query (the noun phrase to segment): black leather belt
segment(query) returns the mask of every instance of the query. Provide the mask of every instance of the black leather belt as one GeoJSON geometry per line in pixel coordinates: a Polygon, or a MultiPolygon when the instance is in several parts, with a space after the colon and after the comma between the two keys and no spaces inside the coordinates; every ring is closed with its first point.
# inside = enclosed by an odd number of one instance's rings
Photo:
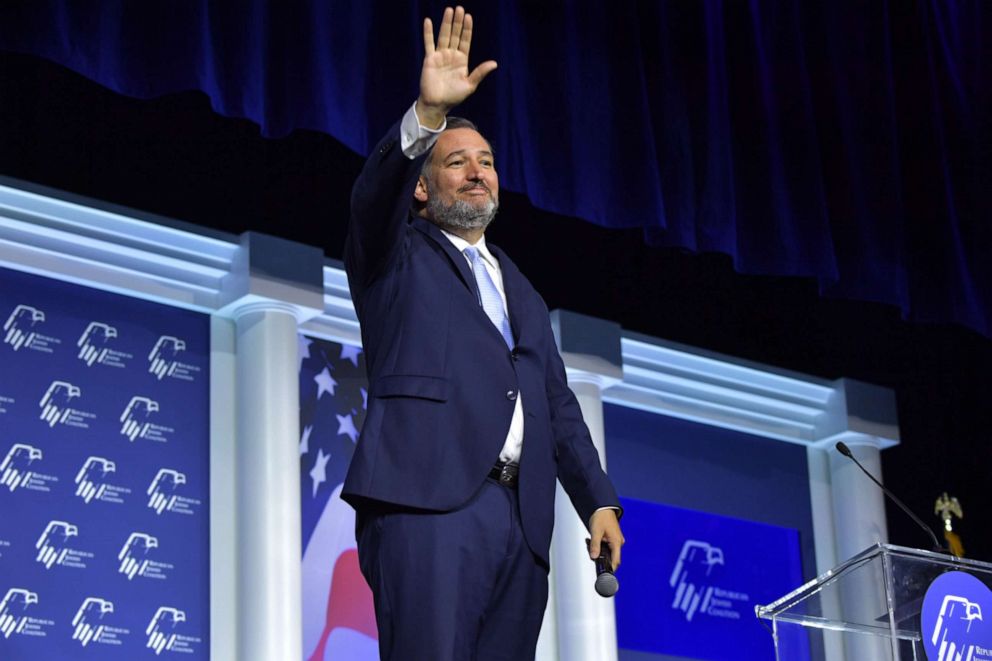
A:
{"type": "Polygon", "coordinates": [[[497,462],[490,471],[488,477],[509,488],[517,488],[519,476],[519,465],[511,463],[497,462]]]}

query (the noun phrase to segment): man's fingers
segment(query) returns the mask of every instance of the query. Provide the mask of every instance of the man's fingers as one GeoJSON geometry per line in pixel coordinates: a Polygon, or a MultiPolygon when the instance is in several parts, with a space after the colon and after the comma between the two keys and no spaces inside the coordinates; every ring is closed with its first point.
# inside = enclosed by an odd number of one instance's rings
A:
{"type": "Polygon", "coordinates": [[[462,38],[463,24],[465,16],[465,11],[463,7],[459,6],[454,10],[453,21],[451,31],[451,35],[448,48],[458,49],[462,38]]]}
{"type": "Polygon", "coordinates": [[[497,68],[497,63],[493,60],[489,60],[478,65],[468,76],[469,80],[474,86],[478,86],[486,76],[497,68]]]}
{"type": "Polygon", "coordinates": [[[465,13],[463,25],[458,46],[458,49],[467,55],[469,55],[472,35],[472,27],[473,23],[471,14],[465,13]]]}
{"type": "Polygon", "coordinates": [[[611,509],[602,509],[596,511],[590,519],[590,556],[594,560],[599,556],[602,544],[607,544],[607,550],[610,564],[614,570],[619,566],[621,558],[621,547],[626,542],[619,526],[619,522],[616,516],[616,511],[611,509]]]}
{"type": "Polygon", "coordinates": [[[429,56],[435,52],[435,48],[432,22],[430,18],[425,18],[423,25],[423,32],[425,55],[429,56]]]}
{"type": "Polygon", "coordinates": [[[593,532],[589,544],[589,554],[591,559],[595,560],[599,557],[601,550],[602,533],[593,532]]]}
{"type": "Polygon", "coordinates": [[[444,11],[440,28],[437,41],[437,49],[444,49],[449,48],[452,28],[452,23],[454,11],[451,7],[447,7],[444,11]]]}
{"type": "Polygon", "coordinates": [[[618,543],[615,542],[610,545],[611,551],[611,564],[614,571],[620,565],[621,553],[621,548],[622,542],[618,543]]]}

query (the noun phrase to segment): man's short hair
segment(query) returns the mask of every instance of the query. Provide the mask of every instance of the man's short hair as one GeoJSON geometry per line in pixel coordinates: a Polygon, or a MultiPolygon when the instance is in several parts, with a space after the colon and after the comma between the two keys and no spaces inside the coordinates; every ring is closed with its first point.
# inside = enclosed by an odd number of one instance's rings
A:
{"type": "Polygon", "coordinates": [[[455,116],[448,116],[446,119],[446,130],[462,128],[468,128],[479,132],[478,127],[470,120],[466,118],[455,116]]]}

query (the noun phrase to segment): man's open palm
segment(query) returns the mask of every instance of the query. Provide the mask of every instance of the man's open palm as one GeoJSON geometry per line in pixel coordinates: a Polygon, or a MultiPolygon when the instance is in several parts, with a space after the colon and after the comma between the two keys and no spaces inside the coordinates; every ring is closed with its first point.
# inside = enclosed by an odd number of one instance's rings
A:
{"type": "Polygon", "coordinates": [[[472,18],[461,6],[453,10],[449,6],[444,12],[436,44],[434,38],[432,21],[428,18],[424,20],[424,40],[425,52],[420,81],[420,96],[417,110],[429,115],[420,119],[435,119],[434,113],[446,114],[449,110],[463,101],[474,92],[487,74],[496,69],[497,63],[491,60],[481,63],[470,72],[468,68],[472,34],[472,18]]]}

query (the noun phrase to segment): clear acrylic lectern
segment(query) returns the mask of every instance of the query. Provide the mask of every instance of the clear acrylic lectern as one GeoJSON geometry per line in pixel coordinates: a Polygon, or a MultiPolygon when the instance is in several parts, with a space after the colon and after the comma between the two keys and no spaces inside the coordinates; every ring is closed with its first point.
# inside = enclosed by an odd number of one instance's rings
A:
{"type": "Polygon", "coordinates": [[[938,553],[890,545],[880,544],[869,548],[771,604],[755,607],[756,616],[771,621],[777,660],[810,659],[809,638],[822,638],[827,661],[843,657],[848,661],[925,661],[920,626],[920,613],[927,588],[938,575],[951,570],[967,572],[992,588],[992,564],[938,553]],[[803,627],[808,635],[797,635],[795,627],[803,627]]]}

